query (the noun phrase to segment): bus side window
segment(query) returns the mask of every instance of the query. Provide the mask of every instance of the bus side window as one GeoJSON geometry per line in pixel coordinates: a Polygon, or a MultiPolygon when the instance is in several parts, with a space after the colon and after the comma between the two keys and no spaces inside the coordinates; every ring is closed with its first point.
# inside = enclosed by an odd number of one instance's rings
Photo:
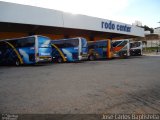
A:
{"type": "Polygon", "coordinates": [[[89,45],[88,48],[90,49],[94,49],[95,45],[89,45]]]}
{"type": "Polygon", "coordinates": [[[113,42],[112,43],[113,48],[114,47],[118,47],[118,44],[119,46],[122,41],[115,41],[113,42]]]}
{"type": "Polygon", "coordinates": [[[25,38],[11,41],[11,44],[15,47],[20,47],[18,48],[25,47],[33,47],[35,43],[35,38],[33,37],[31,38],[25,38]]]}
{"type": "Polygon", "coordinates": [[[53,44],[55,45],[59,48],[65,48],[66,47],[65,43],[61,42],[63,43],[57,43],[59,42],[53,44]]]}
{"type": "Polygon", "coordinates": [[[18,45],[17,40],[11,40],[13,41],[9,41],[15,48],[19,46],[18,45]]]}
{"type": "Polygon", "coordinates": [[[99,48],[106,48],[107,46],[107,41],[103,41],[102,43],[101,41],[98,45],[99,48]]]}

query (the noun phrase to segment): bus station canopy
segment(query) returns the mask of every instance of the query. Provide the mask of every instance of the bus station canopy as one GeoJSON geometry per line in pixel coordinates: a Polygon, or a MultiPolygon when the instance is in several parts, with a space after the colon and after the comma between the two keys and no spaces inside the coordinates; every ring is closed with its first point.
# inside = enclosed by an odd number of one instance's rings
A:
{"type": "Polygon", "coordinates": [[[23,32],[32,33],[43,34],[41,33],[50,34],[57,34],[70,35],[74,35],[81,36],[79,35],[96,36],[102,36],[108,38],[127,38],[140,37],[144,37],[144,29],[139,27],[127,24],[114,21],[110,20],[93,17],[82,15],[76,15],[59,11],[56,10],[37,7],[31,6],[12,3],[4,2],[0,1],[0,32],[23,32]]]}

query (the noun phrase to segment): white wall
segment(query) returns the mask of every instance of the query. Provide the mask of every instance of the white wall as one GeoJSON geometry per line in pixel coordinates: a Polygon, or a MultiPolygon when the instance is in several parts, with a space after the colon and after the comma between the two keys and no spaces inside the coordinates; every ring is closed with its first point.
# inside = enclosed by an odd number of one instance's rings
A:
{"type": "Polygon", "coordinates": [[[147,44],[143,47],[155,47],[160,46],[160,40],[147,40],[147,44]]]}

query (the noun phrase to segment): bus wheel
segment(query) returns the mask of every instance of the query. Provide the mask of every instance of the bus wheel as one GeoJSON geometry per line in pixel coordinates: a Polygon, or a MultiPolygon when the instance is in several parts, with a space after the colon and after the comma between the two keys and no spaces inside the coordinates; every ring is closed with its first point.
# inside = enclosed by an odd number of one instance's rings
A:
{"type": "Polygon", "coordinates": [[[63,60],[60,56],[57,60],[58,63],[62,63],[63,61],[63,60]]]}
{"type": "Polygon", "coordinates": [[[20,66],[20,61],[17,59],[15,63],[16,66],[20,66]]]}
{"type": "Polygon", "coordinates": [[[90,57],[89,55],[89,60],[91,61],[95,60],[95,58],[92,54],[90,57]]]}
{"type": "Polygon", "coordinates": [[[142,56],[142,52],[140,52],[139,55],[142,56]]]}

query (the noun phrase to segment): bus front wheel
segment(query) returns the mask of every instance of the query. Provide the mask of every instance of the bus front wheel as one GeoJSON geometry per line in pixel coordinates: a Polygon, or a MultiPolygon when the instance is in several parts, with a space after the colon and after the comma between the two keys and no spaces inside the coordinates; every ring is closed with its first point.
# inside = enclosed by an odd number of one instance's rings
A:
{"type": "Polygon", "coordinates": [[[140,51],[139,56],[142,56],[142,52],[141,53],[140,51]]]}
{"type": "Polygon", "coordinates": [[[20,61],[17,59],[15,63],[16,66],[20,66],[20,61]]]}
{"type": "Polygon", "coordinates": [[[92,54],[91,56],[90,54],[89,59],[91,61],[95,60],[95,58],[92,54]]]}
{"type": "Polygon", "coordinates": [[[57,60],[58,63],[62,63],[63,61],[63,60],[60,56],[57,60]]]}

